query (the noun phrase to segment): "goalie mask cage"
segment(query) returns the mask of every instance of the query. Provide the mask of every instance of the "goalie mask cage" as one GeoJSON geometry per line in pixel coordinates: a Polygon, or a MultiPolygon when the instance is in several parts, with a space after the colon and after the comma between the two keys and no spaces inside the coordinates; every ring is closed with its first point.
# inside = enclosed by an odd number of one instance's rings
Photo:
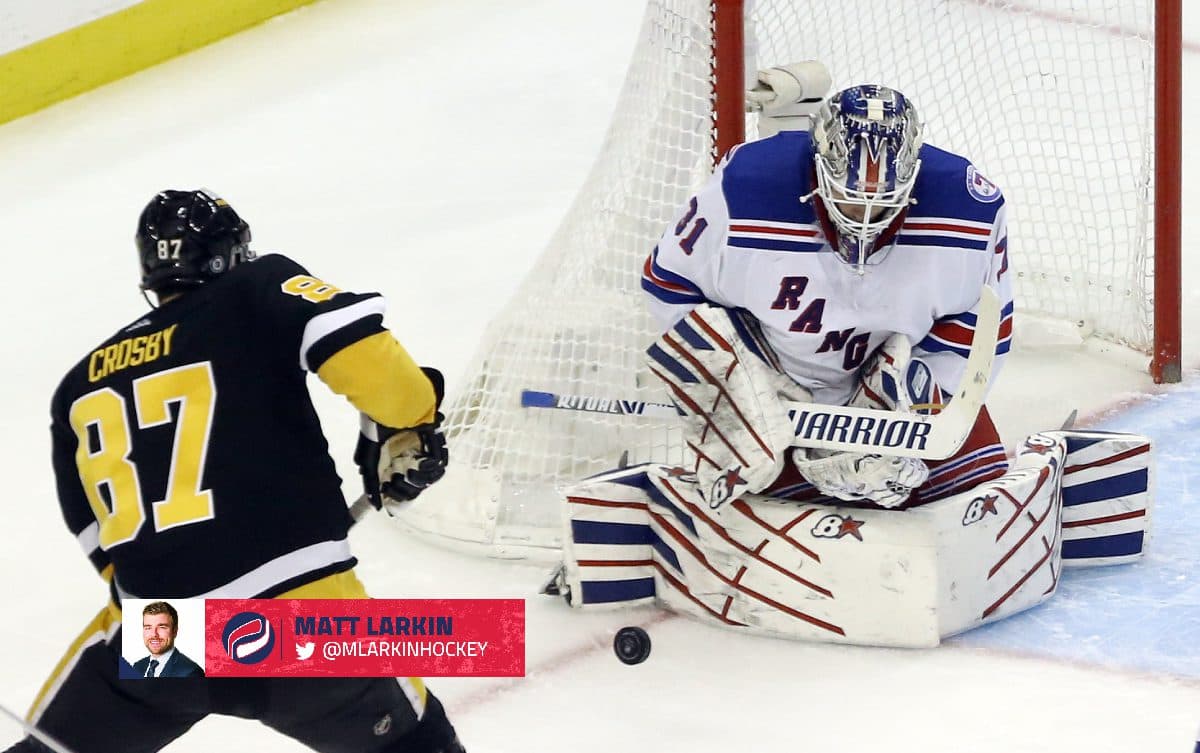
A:
{"type": "Polygon", "coordinates": [[[665,402],[665,394],[641,362],[646,347],[659,333],[646,312],[639,280],[645,259],[666,226],[709,173],[715,158],[754,133],[754,118],[744,113],[744,89],[756,68],[816,58],[830,68],[835,90],[860,82],[882,82],[910,95],[926,125],[925,141],[965,155],[1006,192],[1017,309],[1075,323],[1096,335],[1150,354],[1155,380],[1179,380],[1179,214],[1180,0],[1055,0],[714,0],[651,0],[603,150],[566,218],[502,315],[489,327],[446,418],[452,460],[446,477],[412,504],[400,521],[409,528],[494,555],[520,557],[561,545],[562,486],[621,463],[680,461],[678,429],[672,419],[520,407],[524,389],[579,396],[665,402]]]}

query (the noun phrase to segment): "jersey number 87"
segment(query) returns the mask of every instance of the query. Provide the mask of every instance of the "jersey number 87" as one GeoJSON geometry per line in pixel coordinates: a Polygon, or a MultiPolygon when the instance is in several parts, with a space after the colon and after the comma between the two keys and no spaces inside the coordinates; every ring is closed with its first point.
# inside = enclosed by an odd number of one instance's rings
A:
{"type": "MultiPolygon", "coordinates": [[[[136,379],[133,383],[134,405],[138,427],[145,429],[171,422],[170,404],[179,404],[178,419],[165,498],[152,503],[155,531],[160,531],[213,518],[212,491],[200,488],[217,392],[209,361],[179,367],[136,379]]],[[[136,538],[146,518],[136,464],[130,458],[133,439],[124,397],[107,386],[78,398],[71,406],[68,419],[77,438],[76,463],[82,485],[99,526],[99,546],[105,550],[136,538]],[[97,447],[92,448],[89,428],[93,426],[97,447]],[[107,489],[108,502],[101,494],[102,487],[107,489]]]]}

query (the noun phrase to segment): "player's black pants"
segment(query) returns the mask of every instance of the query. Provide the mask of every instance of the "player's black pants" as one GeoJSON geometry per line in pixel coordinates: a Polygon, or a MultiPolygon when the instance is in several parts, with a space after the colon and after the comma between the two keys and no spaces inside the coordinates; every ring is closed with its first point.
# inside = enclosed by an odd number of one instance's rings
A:
{"type": "MultiPolygon", "coordinates": [[[[34,726],[69,747],[75,753],[149,753],[160,750],[210,713],[254,719],[322,753],[438,753],[450,750],[456,735],[438,699],[417,680],[385,678],[176,678],[117,680],[120,631],[107,640],[100,639],[77,654],[78,660],[64,675],[34,726]]],[[[28,738],[10,749],[9,753],[45,753],[45,748],[28,738]]]]}

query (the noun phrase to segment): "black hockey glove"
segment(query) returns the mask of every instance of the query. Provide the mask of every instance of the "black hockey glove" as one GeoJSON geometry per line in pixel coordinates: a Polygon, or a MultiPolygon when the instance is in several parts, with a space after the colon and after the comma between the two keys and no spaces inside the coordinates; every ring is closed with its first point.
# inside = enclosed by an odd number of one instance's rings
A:
{"type": "MultiPolygon", "coordinates": [[[[389,508],[414,499],[425,489],[442,478],[448,463],[448,450],[441,426],[444,416],[439,409],[433,422],[407,429],[397,429],[380,425],[364,415],[354,459],[360,470],[366,495],[376,509],[389,508]]],[[[444,393],[444,378],[435,368],[421,367],[434,386],[437,404],[440,409],[444,393]]]]}

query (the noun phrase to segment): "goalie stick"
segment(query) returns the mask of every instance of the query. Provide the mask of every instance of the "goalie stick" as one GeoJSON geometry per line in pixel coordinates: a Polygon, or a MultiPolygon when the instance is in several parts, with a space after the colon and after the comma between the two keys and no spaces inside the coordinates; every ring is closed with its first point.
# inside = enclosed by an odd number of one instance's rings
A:
{"type": "MultiPolygon", "coordinates": [[[[985,398],[992,370],[1000,321],[1000,303],[995,291],[984,286],[977,309],[975,331],[961,382],[953,397],[937,414],[927,415],[789,401],[785,402],[796,435],[793,446],[839,451],[850,451],[937,460],[950,457],[960,448],[972,429],[985,398]]],[[[526,389],[521,392],[521,407],[632,415],[658,418],[676,416],[680,412],[671,404],[608,398],[566,395],[526,389]]]]}
{"type": "Polygon", "coordinates": [[[521,406],[528,408],[541,408],[623,415],[631,415],[658,418],[678,418],[681,414],[674,404],[588,396],[564,395],[550,392],[525,389],[521,393],[521,406]]]}

